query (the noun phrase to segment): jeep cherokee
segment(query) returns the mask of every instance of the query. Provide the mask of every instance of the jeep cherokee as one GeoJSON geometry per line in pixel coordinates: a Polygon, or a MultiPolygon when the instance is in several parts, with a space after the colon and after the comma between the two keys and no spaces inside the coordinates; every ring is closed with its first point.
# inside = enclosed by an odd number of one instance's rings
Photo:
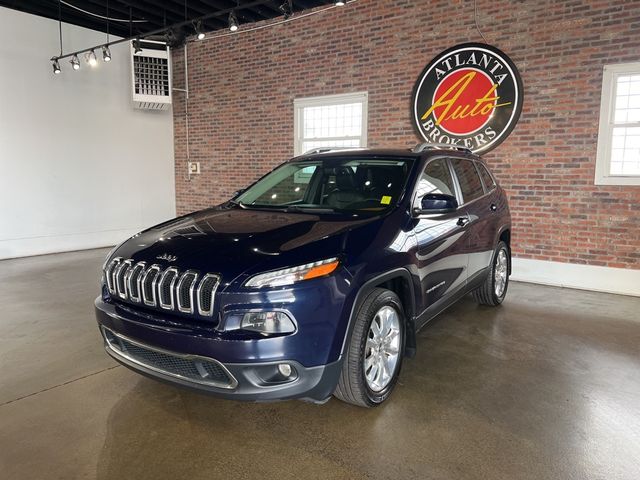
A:
{"type": "Polygon", "coordinates": [[[480,304],[498,306],[506,296],[511,266],[511,220],[505,193],[481,159],[464,148],[448,145],[421,144],[413,150],[319,149],[284,163],[221,205],[174,219],[134,235],[109,253],[103,268],[102,292],[95,302],[97,319],[107,352],[127,367],[151,377],[236,399],[262,401],[298,398],[320,403],[334,397],[366,408],[386,401],[396,384],[404,356],[416,354],[416,332],[439,313],[470,291],[480,304]]]}

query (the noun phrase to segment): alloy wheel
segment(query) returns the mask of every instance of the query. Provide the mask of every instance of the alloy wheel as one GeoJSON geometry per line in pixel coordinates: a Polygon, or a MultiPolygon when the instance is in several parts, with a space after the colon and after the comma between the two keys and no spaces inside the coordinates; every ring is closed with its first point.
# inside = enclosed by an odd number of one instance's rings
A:
{"type": "Polygon", "coordinates": [[[400,316],[395,308],[385,305],[377,311],[370,325],[366,342],[364,358],[364,372],[368,387],[375,392],[381,392],[391,381],[395,373],[399,358],[401,337],[400,332],[400,316]]]}
{"type": "Polygon", "coordinates": [[[495,264],[494,269],[494,288],[495,294],[499,299],[503,295],[505,290],[507,281],[508,273],[508,260],[506,251],[502,248],[498,253],[495,264]]]}

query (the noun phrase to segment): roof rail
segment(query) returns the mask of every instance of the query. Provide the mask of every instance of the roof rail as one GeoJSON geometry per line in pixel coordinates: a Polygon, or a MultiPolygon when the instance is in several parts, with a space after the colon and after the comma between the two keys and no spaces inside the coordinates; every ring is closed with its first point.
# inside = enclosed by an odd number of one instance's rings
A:
{"type": "Polygon", "coordinates": [[[444,143],[434,143],[426,142],[417,145],[413,150],[414,153],[419,153],[423,152],[427,150],[440,150],[442,149],[455,150],[468,153],[473,153],[470,149],[460,145],[444,143]]]}
{"type": "Polygon", "coordinates": [[[304,155],[309,155],[313,154],[326,153],[331,151],[350,150],[357,149],[361,149],[364,147],[319,147],[305,152],[304,155]]]}

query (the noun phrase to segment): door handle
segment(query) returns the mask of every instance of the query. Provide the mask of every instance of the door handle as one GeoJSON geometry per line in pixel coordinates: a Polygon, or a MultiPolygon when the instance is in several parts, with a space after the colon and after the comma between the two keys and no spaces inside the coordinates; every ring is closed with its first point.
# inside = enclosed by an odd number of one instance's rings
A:
{"type": "Polygon", "coordinates": [[[466,225],[470,221],[468,217],[460,217],[457,222],[457,225],[462,227],[466,225]]]}
{"type": "Polygon", "coordinates": [[[497,210],[497,205],[494,203],[493,202],[490,206],[490,210],[494,212],[497,210]]]}

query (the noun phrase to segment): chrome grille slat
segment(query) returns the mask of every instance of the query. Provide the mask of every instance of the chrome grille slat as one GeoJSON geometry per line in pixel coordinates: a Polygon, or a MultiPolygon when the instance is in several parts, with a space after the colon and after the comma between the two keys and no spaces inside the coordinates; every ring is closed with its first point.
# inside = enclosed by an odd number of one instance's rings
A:
{"type": "Polygon", "coordinates": [[[162,274],[158,283],[158,302],[161,308],[168,310],[173,310],[175,303],[175,285],[178,274],[176,267],[171,267],[166,270],[162,274]]]}
{"type": "Polygon", "coordinates": [[[175,266],[164,269],[158,264],[147,265],[145,261],[134,263],[133,259],[125,259],[117,257],[107,263],[103,270],[108,290],[111,295],[120,299],[152,307],[157,307],[167,310],[171,310],[208,317],[212,317],[215,305],[215,294],[220,283],[220,275],[210,273],[202,275],[194,270],[179,272],[175,266]]]}
{"type": "Polygon", "coordinates": [[[194,313],[194,291],[198,276],[197,272],[191,271],[187,271],[181,275],[176,287],[176,291],[177,306],[179,311],[185,313],[194,313]]]}
{"type": "Polygon", "coordinates": [[[140,289],[141,285],[141,278],[145,271],[146,262],[142,261],[137,263],[131,268],[126,273],[125,280],[127,287],[129,299],[134,302],[140,303],[142,299],[142,294],[140,289]]]}
{"type": "Polygon", "coordinates": [[[122,257],[116,257],[109,263],[105,270],[105,278],[107,282],[107,286],[110,294],[114,295],[116,294],[115,271],[117,267],[122,260],[122,257]]]}
{"type": "Polygon", "coordinates": [[[127,286],[125,277],[132,264],[132,260],[129,259],[122,262],[120,264],[115,270],[115,285],[118,296],[123,299],[127,299],[127,286]]]}
{"type": "Polygon", "coordinates": [[[198,313],[203,316],[213,316],[214,302],[215,293],[220,282],[220,276],[213,274],[207,274],[201,280],[197,290],[197,295],[198,313]]]}
{"type": "Polygon", "coordinates": [[[156,286],[161,270],[159,265],[154,264],[146,271],[141,281],[143,302],[148,306],[157,306],[157,299],[156,286]]]}

